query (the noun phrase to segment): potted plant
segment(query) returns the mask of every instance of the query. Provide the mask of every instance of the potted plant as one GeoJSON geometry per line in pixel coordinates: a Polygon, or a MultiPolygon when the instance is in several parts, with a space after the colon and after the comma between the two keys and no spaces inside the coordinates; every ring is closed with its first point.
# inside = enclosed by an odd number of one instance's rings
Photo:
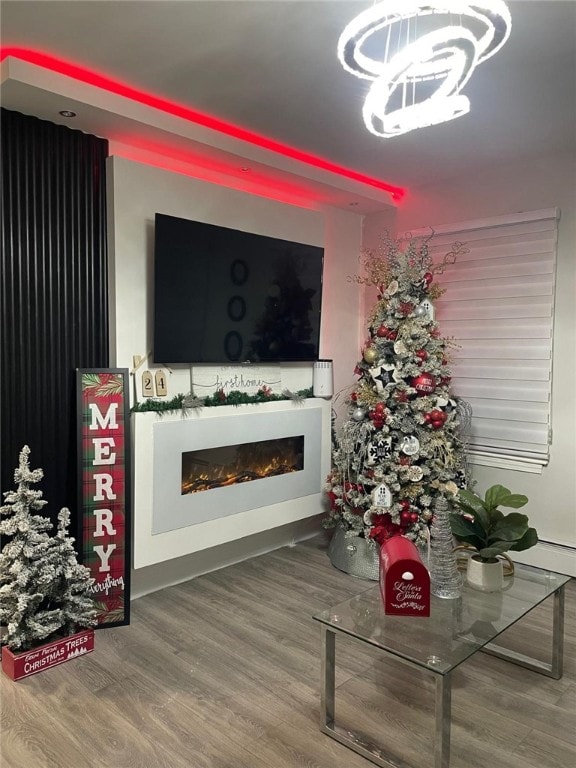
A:
{"type": "Polygon", "coordinates": [[[495,591],[503,587],[503,560],[507,560],[513,567],[512,561],[504,553],[508,551],[523,551],[535,545],[539,539],[536,530],[529,526],[527,515],[516,512],[504,514],[498,507],[518,509],[524,506],[529,500],[525,495],[511,493],[506,487],[496,484],[487,489],[483,497],[469,490],[460,490],[454,501],[461,511],[451,513],[450,518],[452,533],[458,541],[475,551],[468,560],[467,580],[470,585],[484,591],[495,591]]]}

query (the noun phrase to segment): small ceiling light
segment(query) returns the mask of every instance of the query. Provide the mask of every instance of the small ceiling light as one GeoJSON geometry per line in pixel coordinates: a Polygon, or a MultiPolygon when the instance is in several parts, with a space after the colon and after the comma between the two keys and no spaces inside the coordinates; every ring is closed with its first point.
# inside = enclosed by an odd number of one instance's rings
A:
{"type": "Polygon", "coordinates": [[[247,173],[251,171],[251,168],[247,166],[244,166],[240,168],[243,173],[247,173]]]}
{"type": "Polygon", "coordinates": [[[68,110],[62,110],[58,113],[62,116],[67,118],[71,118],[76,117],[76,113],[72,111],[68,110]]]}
{"type": "Polygon", "coordinates": [[[363,107],[363,117],[367,129],[376,136],[391,137],[460,117],[470,110],[470,101],[459,92],[470,78],[476,66],[497,52],[508,39],[511,27],[510,13],[502,0],[481,0],[474,2],[459,0],[384,0],[361,13],[346,26],[338,42],[338,56],[344,68],[356,77],[373,81],[363,107]]]}

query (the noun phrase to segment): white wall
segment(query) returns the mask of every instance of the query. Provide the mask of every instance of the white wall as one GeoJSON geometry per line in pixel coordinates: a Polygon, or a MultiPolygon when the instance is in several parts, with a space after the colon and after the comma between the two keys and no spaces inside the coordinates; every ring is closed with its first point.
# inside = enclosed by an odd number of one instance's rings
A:
{"type": "MultiPolygon", "coordinates": [[[[474,467],[474,475],[478,482],[478,491],[494,483],[501,483],[516,492],[525,493],[530,500],[526,510],[541,539],[571,548],[576,548],[576,400],[575,393],[576,371],[576,153],[530,157],[523,163],[487,169],[469,176],[412,189],[396,212],[396,232],[472,219],[554,207],[560,208],[553,360],[552,423],[553,434],[549,464],[540,475],[485,467],[474,467]]],[[[548,548],[542,556],[532,550],[522,554],[523,560],[576,574],[576,552],[559,548],[548,548]]]]}
{"type": "Polygon", "coordinates": [[[355,380],[353,372],[358,360],[362,339],[365,333],[363,295],[363,291],[347,278],[358,272],[358,258],[361,249],[362,227],[362,218],[356,215],[340,211],[332,210],[325,214],[325,247],[330,256],[325,261],[323,300],[322,357],[333,360],[334,374],[334,393],[333,406],[339,422],[343,414],[345,393],[355,380]]]}
{"type": "MultiPolygon", "coordinates": [[[[319,212],[283,204],[275,201],[117,157],[108,159],[108,178],[109,182],[111,279],[113,290],[111,304],[112,358],[119,367],[132,367],[132,356],[148,354],[152,348],[153,255],[154,217],[156,212],[254,232],[260,234],[323,246],[325,221],[319,212]]],[[[181,366],[168,376],[169,396],[190,390],[189,370],[181,366]]],[[[301,389],[311,385],[311,366],[302,366],[300,372],[301,389]]],[[[144,365],[138,373],[138,382],[144,369],[144,365]]]]}
{"type": "MultiPolygon", "coordinates": [[[[152,350],[152,291],[154,214],[158,212],[326,247],[325,256],[320,355],[334,360],[336,390],[351,382],[359,348],[362,320],[362,291],[347,280],[347,275],[356,274],[361,243],[362,216],[335,209],[323,211],[306,209],[117,157],[109,158],[108,176],[110,275],[111,365],[131,369],[133,355],[145,355],[152,350]]],[[[159,570],[140,569],[133,574],[133,594],[139,594],[261,552],[268,542],[270,548],[284,545],[303,535],[311,535],[310,522],[280,527],[275,534],[252,536],[210,551],[210,568],[206,568],[206,556],[202,552],[167,564],[159,570]]],[[[312,364],[307,364],[282,366],[282,383],[292,389],[304,388],[312,385],[312,364]]],[[[169,376],[169,394],[189,391],[189,375],[187,369],[179,369],[169,376]]],[[[315,531],[319,529],[319,520],[315,518],[315,531]]]]}

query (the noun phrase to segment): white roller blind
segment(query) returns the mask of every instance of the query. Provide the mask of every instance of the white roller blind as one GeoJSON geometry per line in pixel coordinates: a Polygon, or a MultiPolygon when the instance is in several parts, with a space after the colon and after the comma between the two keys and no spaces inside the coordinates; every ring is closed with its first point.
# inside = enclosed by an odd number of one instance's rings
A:
{"type": "MultiPolygon", "coordinates": [[[[550,209],[434,228],[430,249],[435,261],[439,262],[455,241],[463,242],[468,250],[437,279],[447,291],[436,303],[436,315],[443,336],[453,337],[458,346],[453,353],[453,391],[469,402],[473,411],[470,452],[479,456],[499,457],[542,465],[547,463],[550,444],[552,348],[558,209],[550,209]]],[[[423,235],[430,232],[422,230],[412,234],[423,235]]]]}

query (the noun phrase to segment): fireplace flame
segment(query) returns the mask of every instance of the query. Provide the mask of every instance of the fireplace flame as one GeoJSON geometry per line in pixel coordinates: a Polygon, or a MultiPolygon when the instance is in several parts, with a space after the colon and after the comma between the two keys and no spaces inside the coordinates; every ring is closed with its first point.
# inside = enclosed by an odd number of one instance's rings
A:
{"type": "Polygon", "coordinates": [[[182,495],[214,489],[299,471],[303,470],[303,436],[299,436],[212,449],[184,453],[182,457],[182,480],[181,491],[182,495]],[[234,460],[222,461],[222,453],[229,457],[233,452],[234,460]]]}

